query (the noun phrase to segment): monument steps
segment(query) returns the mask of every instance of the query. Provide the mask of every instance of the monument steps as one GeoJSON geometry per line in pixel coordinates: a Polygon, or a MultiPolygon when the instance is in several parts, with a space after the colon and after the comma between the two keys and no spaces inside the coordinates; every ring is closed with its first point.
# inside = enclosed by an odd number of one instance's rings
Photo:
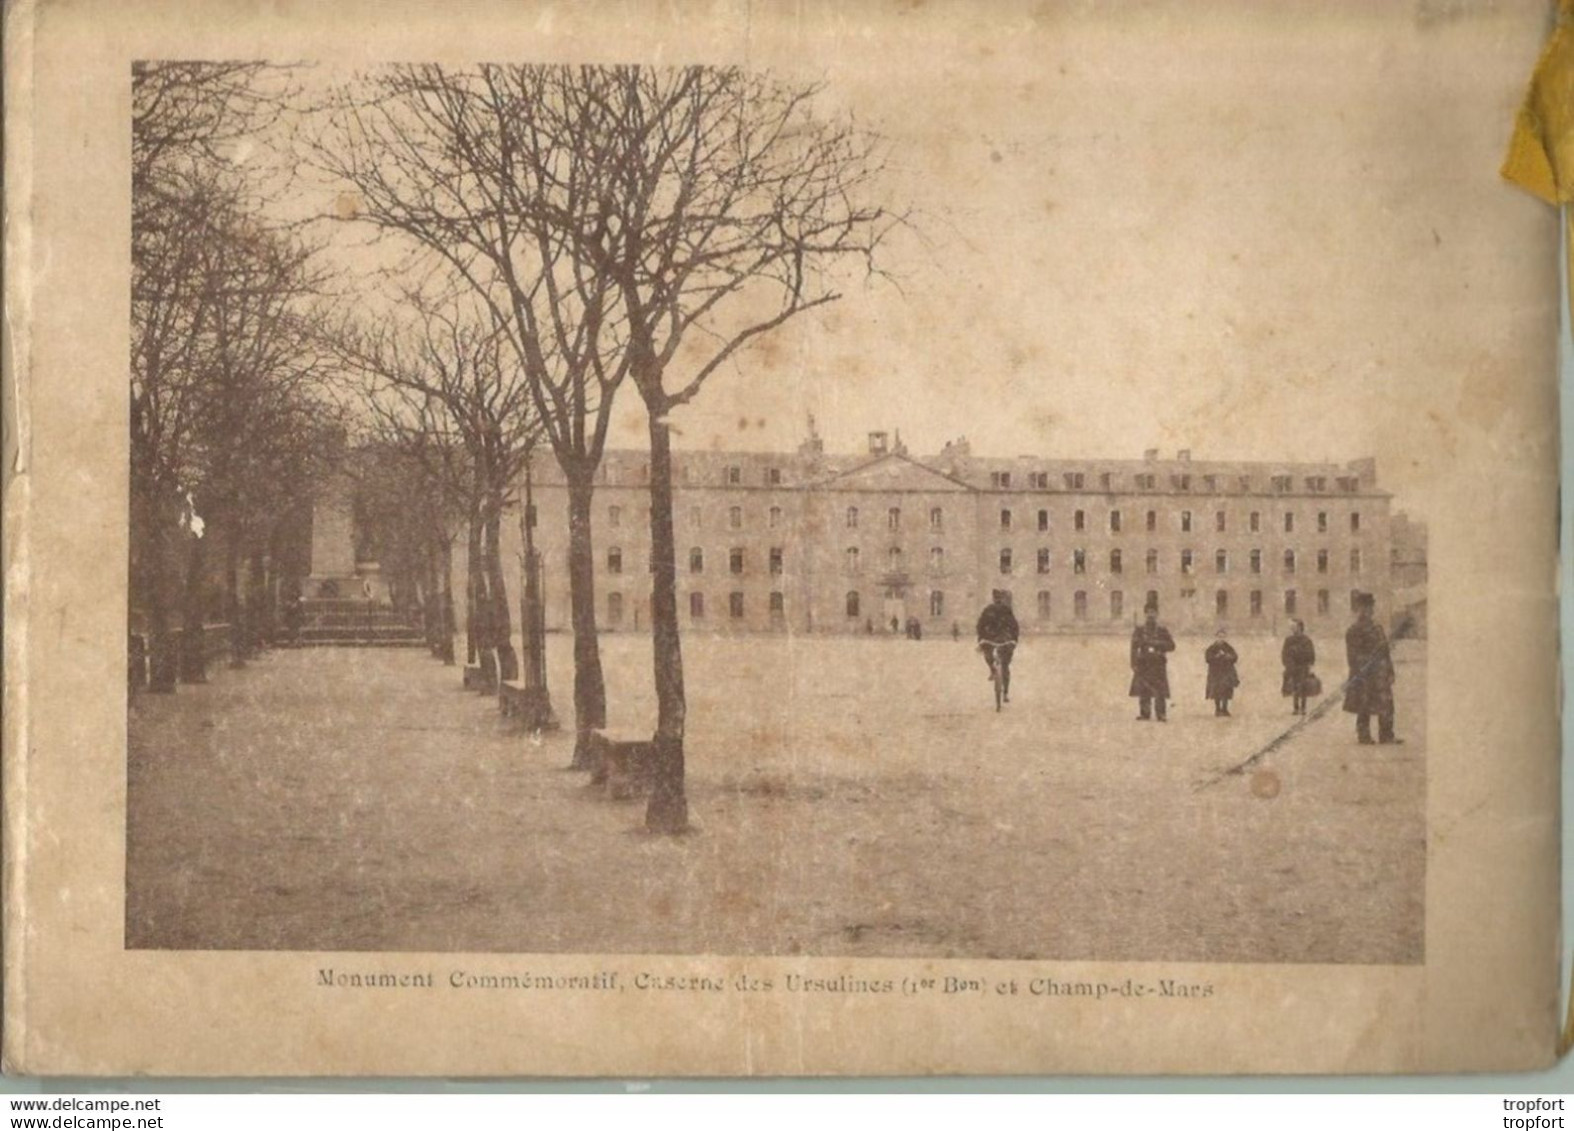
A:
{"type": "Polygon", "coordinates": [[[412,623],[406,612],[363,599],[347,598],[308,598],[302,600],[300,625],[293,638],[283,642],[286,646],[309,647],[425,647],[427,642],[420,626],[412,623]]]}

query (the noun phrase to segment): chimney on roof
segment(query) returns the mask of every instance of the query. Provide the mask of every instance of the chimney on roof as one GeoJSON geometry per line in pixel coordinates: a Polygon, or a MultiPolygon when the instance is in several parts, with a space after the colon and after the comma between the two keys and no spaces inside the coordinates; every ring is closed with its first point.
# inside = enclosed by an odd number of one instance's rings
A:
{"type": "Polygon", "coordinates": [[[883,431],[868,432],[868,448],[869,454],[878,456],[886,454],[888,447],[888,434],[883,431]]]}
{"type": "Polygon", "coordinates": [[[1144,460],[1150,462],[1157,461],[1159,453],[1158,449],[1154,448],[1144,450],[1144,460]]]}
{"type": "Polygon", "coordinates": [[[945,443],[938,457],[941,468],[948,474],[955,475],[959,474],[959,466],[970,457],[970,445],[964,436],[945,443]]]}
{"type": "Polygon", "coordinates": [[[807,419],[807,435],[798,448],[800,455],[811,457],[822,456],[824,451],[824,443],[817,431],[814,415],[809,413],[807,419]]]}

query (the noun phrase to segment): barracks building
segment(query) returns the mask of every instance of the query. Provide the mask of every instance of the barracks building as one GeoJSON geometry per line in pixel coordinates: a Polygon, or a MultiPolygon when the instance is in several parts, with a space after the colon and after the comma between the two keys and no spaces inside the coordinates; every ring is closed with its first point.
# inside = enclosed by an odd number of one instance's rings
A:
{"type": "MultiPolygon", "coordinates": [[[[993,589],[1007,591],[1025,633],[1127,633],[1151,601],[1174,631],[1282,634],[1296,617],[1321,635],[1348,624],[1354,591],[1374,592],[1381,619],[1393,618],[1390,495],[1378,487],[1372,458],[1345,463],[1225,462],[1148,451],[1141,460],[1067,460],[976,456],[963,438],[930,456],[912,456],[896,434],[870,433],[866,451],[852,455],[827,454],[811,423],[809,437],[796,452],[674,452],[679,618],[690,632],[885,634],[916,619],[924,634],[967,634],[993,589]]],[[[593,515],[599,625],[608,632],[648,630],[650,597],[648,460],[644,452],[610,451],[602,462],[593,515]]],[[[547,628],[568,631],[566,487],[549,454],[533,466],[536,548],[542,554],[547,628]]],[[[504,555],[514,562],[521,533],[516,519],[504,555]]]]}

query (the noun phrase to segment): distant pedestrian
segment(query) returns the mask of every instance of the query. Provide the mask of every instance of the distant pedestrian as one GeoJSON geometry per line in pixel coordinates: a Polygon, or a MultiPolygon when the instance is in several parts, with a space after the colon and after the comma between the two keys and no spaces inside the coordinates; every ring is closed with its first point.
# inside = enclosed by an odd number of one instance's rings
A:
{"type": "Polygon", "coordinates": [[[1315,646],[1305,632],[1303,621],[1294,620],[1291,633],[1284,641],[1281,652],[1281,658],[1284,670],[1282,688],[1283,696],[1292,698],[1292,713],[1305,716],[1308,698],[1320,693],[1320,685],[1311,670],[1316,660],[1315,646]]]}
{"type": "Polygon", "coordinates": [[[959,641],[961,638],[961,632],[959,622],[953,621],[951,632],[954,641],[959,641]]]}
{"type": "Polygon", "coordinates": [[[1167,674],[1167,654],[1175,649],[1175,643],[1168,629],[1157,623],[1157,606],[1149,605],[1145,611],[1145,621],[1134,628],[1130,649],[1130,664],[1133,674],[1129,694],[1139,699],[1139,721],[1154,718],[1161,722],[1166,721],[1167,701],[1170,696],[1167,674]]]}
{"type": "Polygon", "coordinates": [[[1227,641],[1225,630],[1221,629],[1216,633],[1216,640],[1206,649],[1204,657],[1207,667],[1206,697],[1214,702],[1216,717],[1230,717],[1229,705],[1234,691],[1240,682],[1237,672],[1238,653],[1227,641]]]}
{"type": "Polygon", "coordinates": [[[1362,744],[1373,744],[1370,726],[1371,715],[1378,718],[1378,742],[1390,744],[1399,742],[1394,733],[1395,710],[1392,690],[1395,676],[1389,643],[1383,629],[1374,620],[1375,598],[1371,593],[1360,592],[1353,597],[1357,618],[1346,634],[1346,642],[1349,677],[1345,690],[1343,710],[1356,715],[1358,741],[1362,744]]]}
{"type": "Polygon", "coordinates": [[[299,592],[293,589],[285,596],[284,611],[285,631],[287,640],[292,644],[298,643],[300,632],[303,626],[304,612],[302,598],[299,592]]]}

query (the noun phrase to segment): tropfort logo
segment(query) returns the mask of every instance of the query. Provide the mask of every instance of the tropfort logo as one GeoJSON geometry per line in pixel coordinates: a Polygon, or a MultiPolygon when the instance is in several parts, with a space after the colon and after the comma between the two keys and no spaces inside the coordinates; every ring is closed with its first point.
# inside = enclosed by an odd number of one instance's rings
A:
{"type": "Polygon", "coordinates": [[[1504,1115],[1503,1128],[1518,1131],[1537,1131],[1554,1128],[1561,1129],[1565,1127],[1565,1118],[1564,1114],[1550,1115],[1541,1113],[1566,1111],[1564,1098],[1548,1099],[1538,1097],[1533,1099],[1519,1099],[1505,1098],[1504,1103],[1505,1111],[1525,1113],[1504,1115]]]}

